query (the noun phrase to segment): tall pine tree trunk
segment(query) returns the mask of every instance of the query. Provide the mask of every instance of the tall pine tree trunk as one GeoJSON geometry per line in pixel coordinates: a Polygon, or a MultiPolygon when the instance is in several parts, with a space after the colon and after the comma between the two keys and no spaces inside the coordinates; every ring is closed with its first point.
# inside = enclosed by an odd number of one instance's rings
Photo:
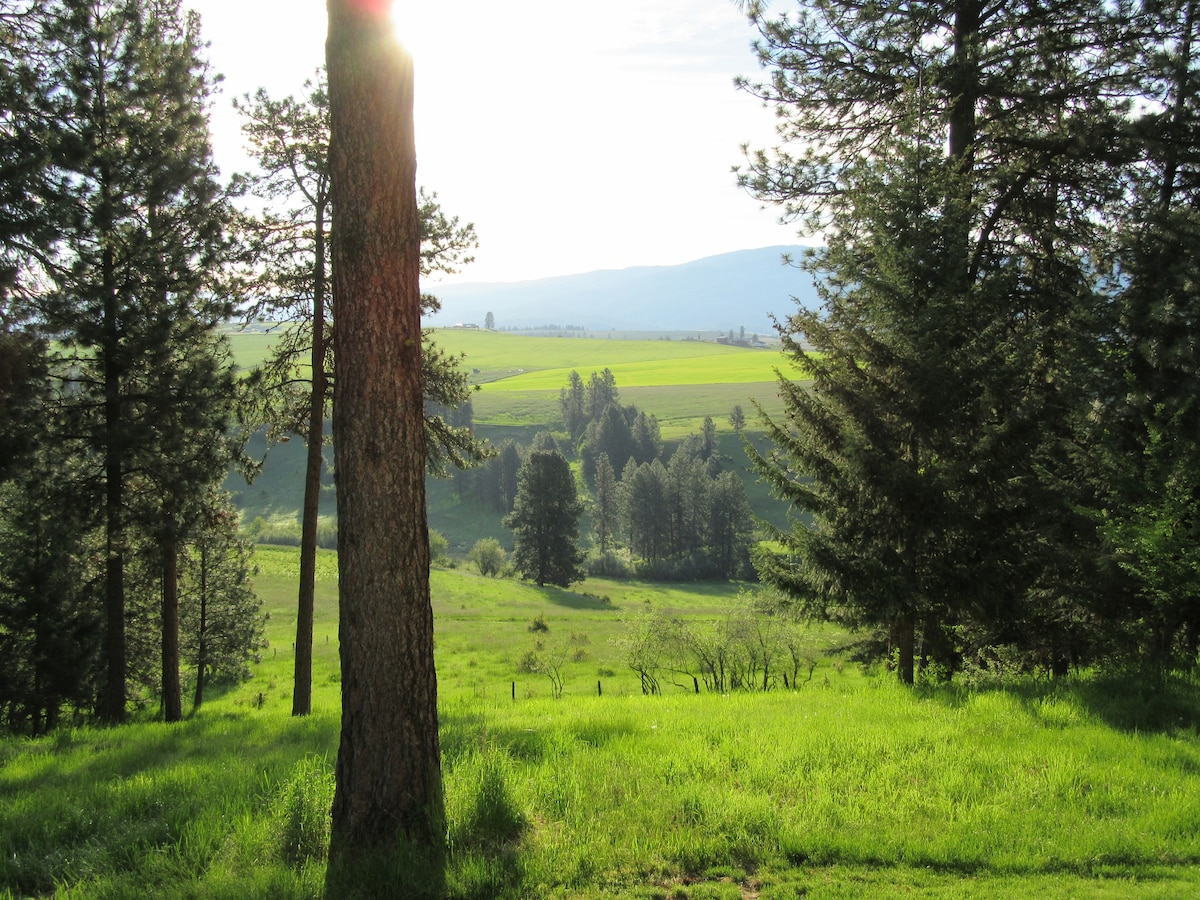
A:
{"type": "Polygon", "coordinates": [[[899,617],[894,623],[892,631],[893,641],[898,652],[897,667],[898,680],[903,684],[911,686],[914,682],[915,642],[915,623],[911,614],[906,614],[899,617]]]}
{"type": "Polygon", "coordinates": [[[121,367],[117,358],[120,339],[118,323],[119,312],[111,248],[106,248],[103,255],[102,274],[104,297],[104,334],[101,348],[104,384],[104,451],[106,567],[105,572],[105,621],[104,649],[106,678],[100,713],[102,719],[113,724],[124,722],[126,697],[126,657],[123,506],[124,502],[124,431],[121,419],[121,367]]]}
{"type": "Polygon", "coordinates": [[[202,704],[205,682],[205,673],[208,662],[207,609],[208,596],[207,579],[208,561],[207,548],[202,541],[200,545],[199,621],[198,630],[196,673],[196,683],[193,704],[193,712],[199,710],[202,704]]]}
{"type": "Polygon", "coordinates": [[[330,169],[332,190],[333,294],[336,307],[334,437],[338,490],[342,722],[331,833],[331,871],[349,875],[358,868],[353,860],[368,851],[393,849],[401,838],[411,845],[436,848],[441,844],[443,819],[426,510],[419,284],[419,224],[416,198],[412,62],[396,43],[388,17],[389,1],[329,0],[327,59],[331,123],[330,169]]]}
{"type": "Polygon", "coordinates": [[[316,211],[311,367],[312,374],[304,497],[303,503],[295,666],[292,716],[301,716],[311,714],[312,678],[312,651],[315,589],[315,573],[320,501],[320,481],[323,458],[324,411],[327,387],[325,375],[325,212],[323,203],[318,203],[316,211]]]}
{"type": "MultiPolygon", "coordinates": [[[[181,697],[178,574],[178,541],[172,534],[163,541],[162,551],[162,623],[161,646],[162,688],[162,703],[164,722],[177,722],[182,720],[182,701],[181,697]]],[[[168,527],[173,528],[174,524],[173,517],[168,515],[168,527]]]]}

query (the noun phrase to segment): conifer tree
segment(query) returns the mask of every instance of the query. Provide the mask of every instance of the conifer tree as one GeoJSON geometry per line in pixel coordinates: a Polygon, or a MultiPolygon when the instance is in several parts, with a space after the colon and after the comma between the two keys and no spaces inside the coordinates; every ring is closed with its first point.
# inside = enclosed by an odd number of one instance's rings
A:
{"type": "Polygon", "coordinates": [[[254,571],[252,563],[253,544],[238,533],[238,514],[228,494],[211,490],[205,500],[202,511],[203,527],[197,528],[186,547],[181,560],[181,637],[182,659],[194,675],[193,712],[202,706],[206,687],[212,683],[234,683],[250,676],[249,662],[258,661],[258,651],[265,647],[265,617],[251,582],[254,571]]]}
{"type": "Polygon", "coordinates": [[[1,0],[0,5],[0,110],[4,114],[0,133],[0,480],[17,471],[35,444],[37,395],[44,384],[44,342],[37,336],[35,306],[41,261],[48,256],[60,207],[51,200],[49,161],[53,134],[50,97],[53,86],[47,63],[54,56],[39,32],[49,12],[40,4],[23,0],[1,0]]]}
{"type": "Polygon", "coordinates": [[[1105,401],[1088,421],[1099,496],[1097,516],[1117,564],[1134,583],[1127,597],[1100,611],[1121,633],[1120,650],[1156,667],[1195,667],[1200,640],[1200,436],[1200,408],[1194,387],[1200,375],[1200,351],[1194,338],[1200,318],[1200,218],[1200,151],[1200,4],[1192,0],[1142,4],[1137,22],[1145,32],[1135,66],[1147,100],[1132,127],[1132,190],[1119,215],[1122,225],[1114,320],[1109,339],[1112,380],[1105,401]]]}
{"type": "Polygon", "coordinates": [[[666,514],[668,490],[666,470],[659,459],[639,465],[632,458],[622,470],[621,487],[622,529],[633,552],[650,562],[665,558],[669,553],[669,528],[666,514]]]}
{"type": "Polygon", "coordinates": [[[586,428],[589,421],[589,416],[586,404],[586,390],[583,380],[577,371],[573,370],[569,374],[567,386],[560,390],[560,406],[562,413],[563,426],[574,442],[578,441],[586,428]]]}
{"type": "Polygon", "coordinates": [[[709,491],[710,505],[707,529],[710,552],[714,572],[723,577],[742,577],[749,574],[750,557],[749,553],[754,529],[754,516],[742,481],[736,473],[727,471],[719,474],[714,480],[709,491]]]}
{"type": "Polygon", "coordinates": [[[0,675],[0,724],[9,731],[38,735],[56,727],[63,712],[89,710],[93,702],[102,628],[102,597],[94,589],[96,573],[87,564],[96,550],[87,510],[78,502],[77,463],[53,443],[43,443],[10,480],[0,484],[0,656],[5,660],[0,675]]]}
{"type": "MultiPolygon", "coordinates": [[[[102,512],[105,541],[105,680],[99,708],[106,721],[124,719],[126,695],[126,560],[139,511],[162,526],[171,513],[168,508],[134,510],[135,487],[160,459],[160,448],[177,439],[182,420],[162,417],[182,383],[175,376],[175,355],[205,355],[218,345],[211,340],[213,328],[231,311],[212,278],[224,255],[227,209],[209,151],[206,110],[212,80],[203,59],[196,15],[184,16],[176,0],[116,0],[101,3],[67,0],[56,8],[49,30],[55,42],[59,138],[55,166],[66,223],[55,239],[56,257],[44,261],[55,288],[40,301],[42,324],[58,338],[53,366],[60,385],[57,410],[83,458],[96,461],[90,477],[102,512]]],[[[217,428],[226,425],[229,394],[219,389],[208,395],[213,411],[187,410],[217,428]]]]}
{"type": "MultiPolygon", "coordinates": [[[[324,425],[332,396],[332,345],[328,339],[335,320],[329,289],[331,200],[329,177],[329,96],[323,69],[306,84],[307,97],[275,100],[263,88],[235,103],[244,118],[243,127],[261,171],[245,180],[247,190],[270,205],[263,214],[241,219],[254,275],[247,289],[261,299],[251,315],[293,322],[299,327],[284,328],[267,364],[262,392],[271,431],[304,434],[307,448],[301,541],[293,715],[311,713],[312,624],[321,475],[324,465],[324,425]]],[[[427,332],[422,332],[428,463],[433,474],[444,475],[448,463],[463,469],[480,462],[488,453],[467,428],[454,424],[451,411],[469,402],[470,387],[457,359],[439,348],[427,332]]],[[[473,227],[445,214],[435,197],[419,192],[422,275],[452,271],[470,261],[469,251],[476,243],[473,227]]],[[[423,313],[437,311],[436,297],[422,296],[423,313]]]]}
{"type": "Polygon", "coordinates": [[[592,510],[592,518],[597,548],[601,554],[606,553],[614,541],[618,527],[620,510],[618,487],[615,473],[607,455],[602,453],[597,460],[596,467],[594,499],[592,510]]]}
{"type": "Polygon", "coordinates": [[[780,326],[786,348],[815,380],[812,393],[785,381],[786,422],[770,426],[779,454],[758,464],[780,492],[817,517],[813,529],[795,528],[787,553],[761,557],[763,576],[796,594],[812,613],[889,631],[898,655],[900,679],[911,682],[917,633],[935,648],[959,615],[984,623],[990,641],[1013,640],[1005,625],[1056,615],[1054,609],[1015,608],[1051,573],[1057,561],[1042,549],[1070,531],[1070,504],[1041,473],[1063,467],[1062,445],[1085,398],[1095,330],[1094,260],[1104,241],[1096,202],[1117,189],[1111,147],[1124,125],[1120,100],[1128,89],[1115,54],[1124,20],[1110,10],[1082,0],[1051,6],[984,5],[976,0],[881,8],[853,0],[819,0],[794,15],[769,16],[763,3],[746,5],[760,33],[759,60],[771,73],[764,83],[744,86],[780,111],[781,150],[751,154],[743,182],[759,198],[782,205],[785,217],[832,234],[828,251],[816,255],[810,268],[824,279],[823,314],[799,313],[780,326]],[[804,353],[802,341],[828,352],[823,360],[804,353]]]}
{"type": "Polygon", "coordinates": [[[583,508],[578,498],[573,475],[565,458],[557,452],[535,451],[530,453],[521,468],[516,499],[513,510],[504,520],[504,525],[514,531],[513,564],[522,575],[540,585],[551,584],[566,587],[583,577],[581,566],[583,555],[579,547],[578,528],[583,508]]]}

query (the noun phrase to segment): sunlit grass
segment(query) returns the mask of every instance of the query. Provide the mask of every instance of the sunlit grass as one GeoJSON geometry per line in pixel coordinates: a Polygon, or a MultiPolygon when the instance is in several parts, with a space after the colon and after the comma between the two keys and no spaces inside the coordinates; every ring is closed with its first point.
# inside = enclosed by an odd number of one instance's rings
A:
{"type": "MultiPolygon", "coordinates": [[[[825,661],[801,689],[764,694],[696,695],[688,682],[646,698],[611,643],[624,617],[650,604],[696,619],[718,617],[739,586],[589,581],[570,592],[484,577],[459,569],[433,572],[447,820],[447,897],[578,898],[1019,897],[1188,897],[1200,894],[1200,701],[1194,681],[1087,678],[1014,684],[1005,689],[921,688],[914,690],[825,661]],[[550,644],[573,633],[590,635],[583,658],[573,660],[564,698],[555,702],[542,678],[516,673],[515,659],[538,638],[550,644]],[[528,630],[539,615],[549,631],[528,630]]],[[[336,557],[320,554],[313,716],[290,717],[295,550],[262,552],[257,586],[269,609],[271,646],[252,680],[207,701],[200,713],[175,726],[146,721],[116,729],[68,728],[40,740],[0,740],[0,896],[125,897],[319,897],[322,892],[329,793],[338,736],[336,557]]]]}
{"type": "MultiPolygon", "coordinates": [[[[611,363],[607,366],[612,372],[618,386],[634,387],[647,386],[760,383],[774,381],[776,368],[785,368],[786,359],[779,353],[759,350],[736,349],[730,353],[718,355],[707,353],[694,356],[674,356],[658,359],[611,363]]],[[[579,368],[572,365],[564,367],[540,369],[515,375],[483,385],[483,393],[495,391],[558,390],[567,384],[570,372],[579,368]]]]}

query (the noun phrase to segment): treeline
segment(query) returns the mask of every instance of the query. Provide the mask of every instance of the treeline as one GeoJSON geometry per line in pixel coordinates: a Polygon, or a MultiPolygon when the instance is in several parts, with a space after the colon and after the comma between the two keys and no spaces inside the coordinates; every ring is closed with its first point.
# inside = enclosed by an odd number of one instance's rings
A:
{"type": "MultiPolygon", "coordinates": [[[[307,96],[274,100],[263,90],[234,102],[259,171],[221,183],[209,148],[209,111],[217,78],[206,64],[198,17],[173,0],[0,0],[0,659],[0,727],[40,734],[67,715],[121,723],[130,707],[158,703],[167,722],[182,718],[185,686],[199,707],[206,683],[242,678],[263,645],[263,615],[249,584],[251,544],[239,534],[237,512],[220,487],[231,469],[256,470],[243,451],[248,433],[263,428],[270,438],[304,437],[309,448],[301,526],[294,713],[309,712],[312,602],[316,547],[337,540],[318,520],[324,424],[333,403],[328,94],[322,72],[306,86],[307,96]],[[261,370],[239,374],[221,328],[235,319],[287,321],[261,370]]],[[[458,360],[422,334],[427,466],[434,475],[481,460],[487,451],[458,421],[469,421],[468,384],[458,360]]],[[[474,233],[422,190],[418,195],[422,273],[453,271],[474,245],[474,233]]],[[[437,309],[436,297],[421,297],[425,312],[437,309]]]]}
{"type": "Polygon", "coordinates": [[[206,683],[243,677],[263,643],[263,615],[249,586],[250,554],[221,481],[242,458],[239,418],[244,398],[227,345],[217,328],[236,308],[227,277],[236,246],[230,234],[235,214],[211,160],[206,116],[215,80],[204,63],[197,19],[174,2],[7,2],[0,4],[0,221],[0,500],[0,726],[36,734],[54,726],[66,712],[122,722],[128,706],[159,702],[168,721],[181,718],[185,684],[199,707],[206,683]]]}
{"type": "Polygon", "coordinates": [[[715,424],[707,417],[700,434],[689,435],[667,456],[656,418],[632,405],[623,405],[611,369],[592,373],[587,382],[574,370],[559,395],[563,431],[539,433],[528,449],[506,440],[492,459],[475,469],[454,474],[458,494],[501,515],[512,514],[520,491],[522,468],[533,451],[553,452],[578,461],[582,486],[587,489],[591,545],[585,564],[590,574],[658,578],[753,577],[749,551],[755,524],[741,478],[718,451],[715,424]]]}

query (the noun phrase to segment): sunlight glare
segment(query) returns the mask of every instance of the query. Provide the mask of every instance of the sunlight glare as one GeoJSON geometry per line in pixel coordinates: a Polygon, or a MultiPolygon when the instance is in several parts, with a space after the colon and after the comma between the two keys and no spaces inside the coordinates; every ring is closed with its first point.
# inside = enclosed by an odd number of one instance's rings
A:
{"type": "Polygon", "coordinates": [[[421,49],[421,36],[423,29],[424,19],[427,14],[424,10],[425,4],[406,2],[398,2],[391,7],[391,19],[395,36],[408,53],[418,59],[421,49]]]}

